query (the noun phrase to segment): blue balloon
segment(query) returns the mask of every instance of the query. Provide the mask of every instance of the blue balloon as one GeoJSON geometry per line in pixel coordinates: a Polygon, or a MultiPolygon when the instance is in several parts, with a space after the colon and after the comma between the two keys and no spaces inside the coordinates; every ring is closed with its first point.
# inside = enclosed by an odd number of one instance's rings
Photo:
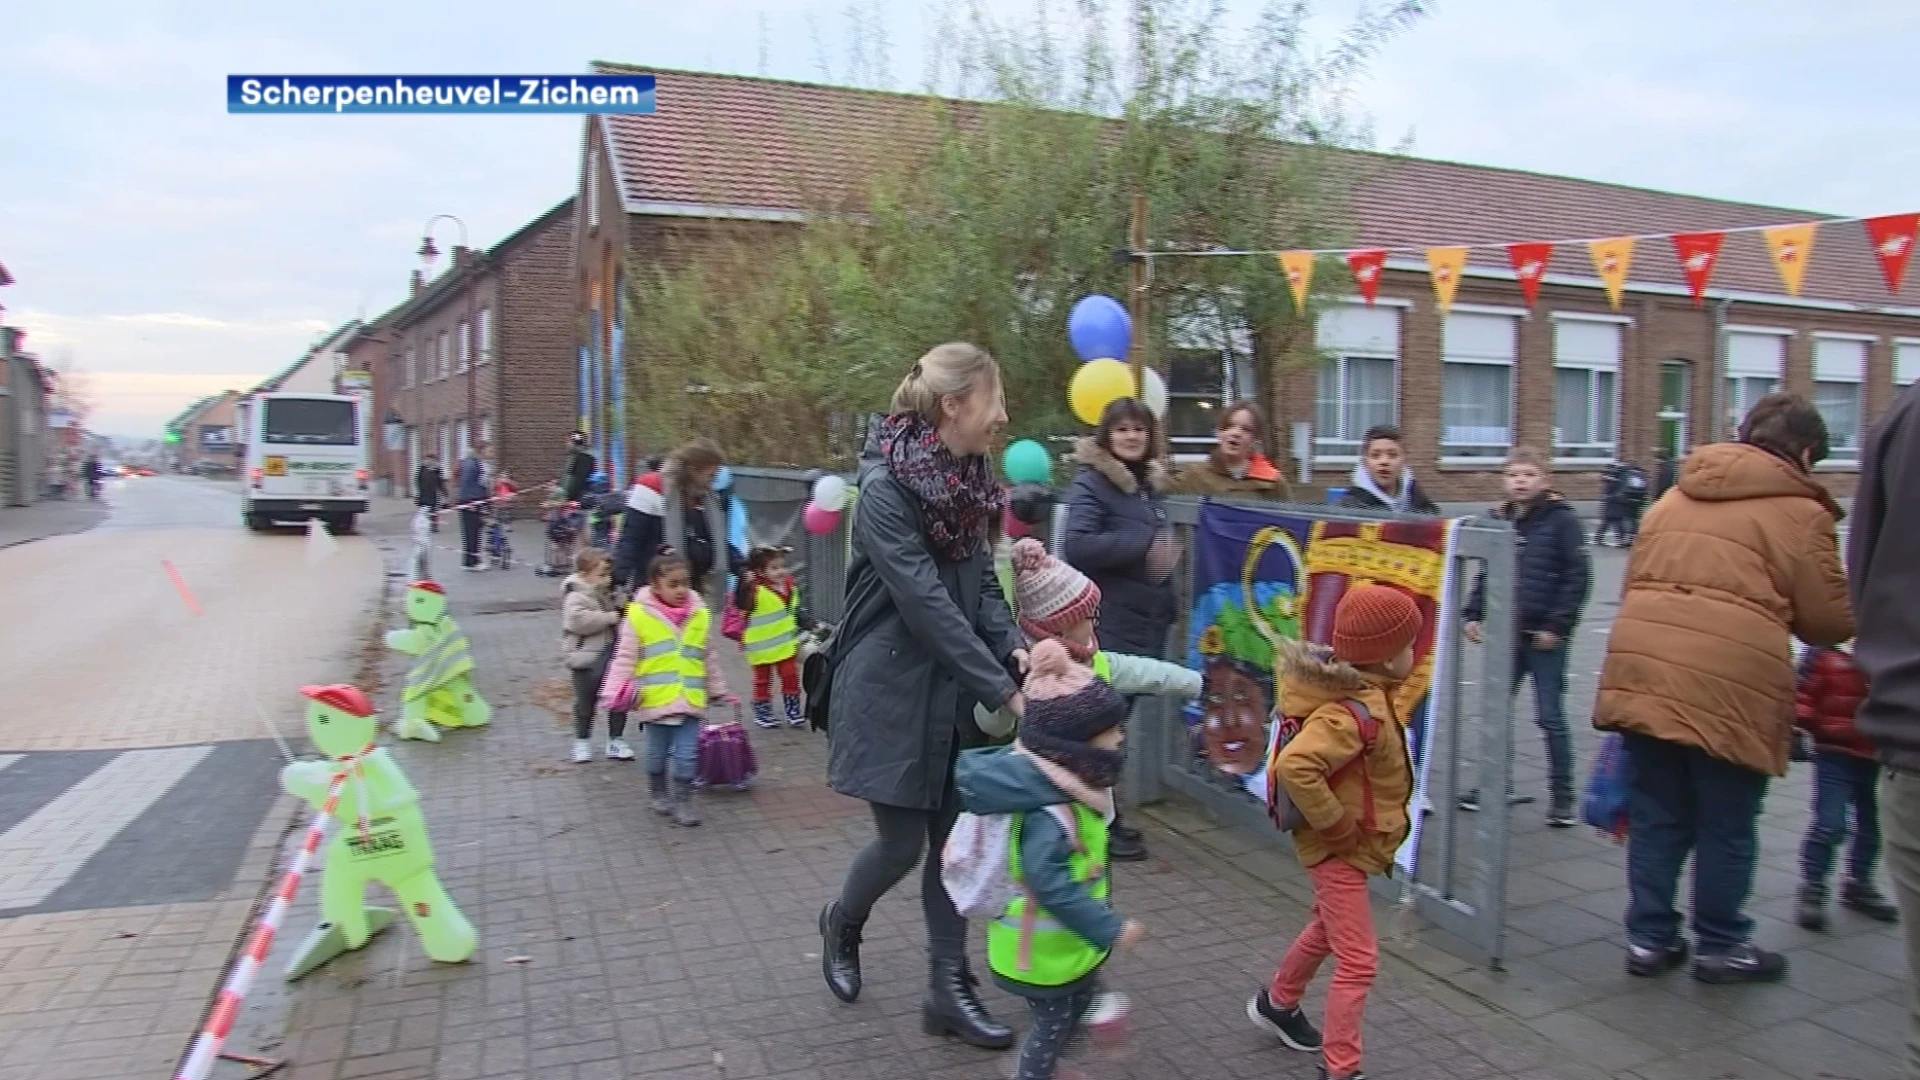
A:
{"type": "Polygon", "coordinates": [[[1104,358],[1125,359],[1129,352],[1131,336],[1130,318],[1124,307],[1112,297],[1097,294],[1085,297],[1076,303],[1068,318],[1068,335],[1073,348],[1083,361],[1104,358]]]}

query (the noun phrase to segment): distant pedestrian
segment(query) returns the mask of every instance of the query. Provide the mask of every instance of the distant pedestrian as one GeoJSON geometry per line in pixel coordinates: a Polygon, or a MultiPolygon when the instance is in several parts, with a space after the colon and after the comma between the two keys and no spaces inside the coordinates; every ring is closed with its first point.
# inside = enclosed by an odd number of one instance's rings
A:
{"type": "MultiPolygon", "coordinates": [[[[1523,679],[1532,678],[1536,724],[1543,733],[1548,754],[1550,806],[1547,821],[1551,828],[1571,828],[1577,824],[1574,806],[1574,752],[1565,713],[1566,681],[1572,638],[1589,594],[1591,571],[1583,527],[1570,503],[1550,486],[1549,459],[1535,448],[1519,447],[1510,452],[1502,477],[1507,499],[1491,516],[1512,522],[1518,540],[1515,560],[1512,691],[1516,694],[1523,679]]],[[[1477,643],[1482,640],[1485,605],[1484,574],[1474,585],[1463,613],[1467,638],[1477,643]]],[[[1460,800],[1462,810],[1478,811],[1481,794],[1476,788],[1460,800]]]]}
{"type": "Polygon", "coordinates": [[[1285,699],[1277,712],[1304,718],[1300,729],[1275,758],[1274,773],[1305,822],[1293,832],[1295,849],[1311,880],[1314,896],[1309,922],[1293,942],[1269,982],[1247,1004],[1247,1015],[1293,1049],[1323,1055],[1322,1079],[1362,1080],[1362,1026],[1367,996],[1377,971],[1378,944],[1369,898],[1368,877],[1391,873],[1394,856],[1410,831],[1409,804],[1413,789],[1405,719],[1395,710],[1396,688],[1414,669],[1414,644],[1424,623],[1410,596],[1386,585],[1362,585],[1344,594],[1335,611],[1331,648],[1286,642],[1277,661],[1285,699]],[[1308,985],[1330,954],[1336,963],[1327,994],[1324,1035],[1307,1018],[1301,1005],[1308,985]]]}
{"type": "Polygon", "coordinates": [[[423,459],[416,472],[414,480],[414,490],[416,507],[428,512],[434,532],[438,532],[440,527],[439,513],[446,500],[446,482],[438,461],[434,455],[428,454],[423,459]]]}
{"type": "Polygon", "coordinates": [[[1689,456],[1673,490],[1650,511],[1627,568],[1625,591],[1607,645],[1594,714],[1595,727],[1622,732],[1632,768],[1628,812],[1628,971],[1650,977],[1684,966],[1690,953],[1676,899],[1682,867],[1693,856],[1694,978],[1711,983],[1770,981],[1785,975],[1786,958],[1751,944],[1753,922],[1743,911],[1750,894],[1758,853],[1757,823],[1769,777],[1786,774],[1795,708],[1795,676],[1790,637],[1820,648],[1845,642],[1855,630],[1834,534],[1841,510],[1810,470],[1828,455],[1827,426],[1810,400],[1777,393],[1761,399],[1740,425],[1739,442],[1701,446],[1689,456]]]}
{"type": "Polygon", "coordinates": [[[1631,546],[1637,533],[1638,523],[1646,504],[1649,484],[1645,471],[1631,462],[1620,461],[1609,465],[1603,474],[1603,492],[1602,521],[1594,536],[1595,546],[1607,545],[1609,531],[1613,534],[1612,546],[1631,546]]]}
{"type": "MultiPolygon", "coordinates": [[[[1868,679],[1867,700],[1857,713],[1857,723],[1885,767],[1879,786],[1890,878],[1905,919],[1906,960],[1910,995],[1920,974],[1920,664],[1920,610],[1914,598],[1920,597],[1920,390],[1902,390],[1884,421],[1871,433],[1863,453],[1849,541],[1850,586],[1859,621],[1853,655],[1868,679]]],[[[1920,997],[1910,996],[1906,1067],[1909,1080],[1920,1080],[1920,997]]]]}
{"type": "Polygon", "coordinates": [[[709,704],[738,705],[738,699],[729,693],[714,645],[717,639],[708,607],[690,586],[690,568],[684,556],[666,555],[655,558],[648,571],[648,583],[634,598],[621,625],[611,669],[633,682],[636,719],[645,726],[643,766],[648,778],[651,809],[684,827],[702,823],[693,801],[699,738],[709,704]]]}
{"type": "MultiPolygon", "coordinates": [[[[578,764],[592,760],[592,722],[598,706],[599,692],[613,657],[624,609],[612,585],[611,563],[605,552],[587,548],[576,555],[573,574],[564,581],[562,626],[566,665],[570,670],[574,693],[574,739],[571,759],[578,764]]],[[[610,760],[633,760],[634,754],[624,737],[628,716],[626,710],[609,710],[605,757],[610,760]]]]}
{"type": "Polygon", "coordinates": [[[1813,738],[1815,769],[1812,815],[1802,848],[1802,880],[1795,920],[1809,931],[1827,928],[1828,880],[1840,847],[1847,842],[1851,816],[1852,840],[1848,853],[1847,877],[1840,891],[1840,905],[1882,922],[1898,921],[1898,908],[1875,888],[1872,874],[1881,852],[1877,787],[1879,772],[1872,746],[1856,727],[1856,712],[1867,695],[1867,681],[1849,653],[1840,649],[1811,649],[1801,664],[1797,689],[1797,726],[1813,738]]]}
{"type": "Polygon", "coordinates": [[[590,488],[591,479],[597,469],[596,459],[590,450],[588,436],[583,432],[576,431],[569,435],[569,452],[564,474],[564,493],[566,501],[577,505],[584,503],[590,488]]]}
{"type": "Polygon", "coordinates": [[[1677,484],[1677,464],[1671,450],[1661,446],[1655,453],[1656,464],[1652,495],[1652,500],[1657,501],[1677,484]]]}
{"type": "Polygon", "coordinates": [[[474,444],[458,464],[455,496],[459,504],[462,533],[462,564],[464,570],[477,571],[485,569],[480,554],[481,537],[491,495],[484,456],[485,444],[474,444]]]}
{"type": "Polygon", "coordinates": [[[1403,434],[1397,427],[1382,425],[1366,430],[1362,444],[1363,460],[1355,465],[1348,486],[1336,504],[1342,507],[1405,514],[1439,515],[1439,508],[1419,486],[1406,462],[1403,434]]]}
{"type": "Polygon", "coordinates": [[[1166,489],[1170,493],[1228,498],[1286,501],[1292,497],[1290,485],[1280,469],[1259,450],[1267,435],[1266,423],[1259,409],[1248,401],[1237,401],[1221,409],[1216,434],[1216,446],[1207,459],[1184,467],[1172,478],[1166,489]]]}

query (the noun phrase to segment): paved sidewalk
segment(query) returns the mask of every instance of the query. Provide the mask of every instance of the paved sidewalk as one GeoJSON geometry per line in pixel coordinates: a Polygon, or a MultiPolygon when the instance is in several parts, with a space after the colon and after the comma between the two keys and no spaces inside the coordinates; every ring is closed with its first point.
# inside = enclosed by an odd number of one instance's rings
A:
{"type": "Polygon", "coordinates": [[[94,527],[106,518],[109,511],[107,503],[82,500],[46,500],[23,507],[0,507],[0,549],[55,536],[78,532],[94,527]]]}
{"type": "MultiPolygon", "coordinates": [[[[828,1078],[995,1077],[1006,1064],[995,1055],[922,1036],[917,1019],[925,975],[917,889],[907,883],[878,907],[868,932],[866,995],[852,1007],[835,1002],[821,984],[815,916],[872,828],[863,806],[824,789],[824,739],[807,731],[754,732],[762,773],[752,792],[702,795],[705,826],[680,830],[645,811],[641,773],[630,763],[570,764],[557,640],[558,583],[519,572],[445,575],[455,614],[472,637],[481,687],[498,709],[490,730],[450,733],[441,745],[400,744],[394,752],[422,793],[446,886],[480,930],[483,948],[471,965],[432,965],[404,924],[276,997],[281,956],[272,958],[232,1047],[290,1059],[294,1079],[519,1077],[828,1078]]],[[[1250,1027],[1243,1006],[1305,917],[1302,905],[1208,851],[1147,823],[1155,858],[1115,869],[1120,906],[1149,925],[1148,943],[1113,962],[1110,981],[1136,1001],[1132,1055],[1089,1064],[1096,1077],[1313,1077],[1314,1063],[1250,1027]]],[[[1581,1078],[1601,1075],[1556,1057],[1549,1043],[1504,1013],[1388,957],[1369,1014],[1368,1074],[1377,1078],[1581,1078]]],[[[315,920],[312,883],[289,918],[282,944],[295,941],[315,920]]],[[[1024,1028],[1024,1008],[991,986],[984,993],[998,1014],[1024,1028]]],[[[729,676],[745,684],[738,656],[729,656],[729,676]]],[[[398,686],[399,662],[389,662],[387,686],[398,686]]],[[[538,539],[526,524],[515,543],[538,539]]]]}

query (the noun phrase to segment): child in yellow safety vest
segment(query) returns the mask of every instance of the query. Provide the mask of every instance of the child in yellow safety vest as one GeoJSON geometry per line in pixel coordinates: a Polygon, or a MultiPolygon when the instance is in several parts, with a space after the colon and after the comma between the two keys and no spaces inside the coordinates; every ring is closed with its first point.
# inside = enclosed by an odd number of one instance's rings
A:
{"type": "Polygon", "coordinates": [[[967,750],[960,755],[954,774],[962,807],[977,815],[1011,814],[1008,842],[1009,877],[1022,887],[987,929],[988,962],[997,983],[1027,1001],[1033,1022],[1018,1052],[1015,1080],[1050,1080],[1098,990],[1099,971],[1113,948],[1135,945],[1144,932],[1135,920],[1123,920],[1112,910],[1107,865],[1112,789],[1122,768],[1126,702],[1112,687],[1072,659],[1063,643],[1048,639],[1032,649],[1019,737],[1011,746],[967,750]]]}
{"type": "Polygon", "coordinates": [[[697,826],[701,821],[692,803],[699,734],[709,702],[737,705],[737,699],[728,690],[720,664],[708,662],[715,636],[709,610],[690,586],[691,566],[685,557],[671,554],[656,557],[648,568],[648,581],[626,610],[610,671],[632,679],[634,719],[644,725],[643,765],[649,781],[652,809],[682,826],[697,826]]]}
{"type": "Polygon", "coordinates": [[[732,604],[746,619],[740,639],[745,658],[753,673],[754,724],[765,729],[779,726],[772,705],[773,682],[777,676],[784,691],[784,719],[793,727],[805,726],[796,658],[802,619],[799,612],[799,589],[786,565],[787,547],[760,546],[749,553],[745,570],[739,577],[732,604]]]}
{"type": "MultiPolygon", "coordinates": [[[[1057,638],[1076,662],[1090,666],[1094,675],[1128,698],[1134,695],[1172,696],[1184,700],[1197,697],[1202,691],[1202,674],[1162,660],[1100,650],[1096,635],[1101,596],[1099,588],[1077,569],[1052,557],[1038,540],[1027,538],[1014,543],[1011,554],[1018,625],[1032,642],[1057,638]]],[[[1141,836],[1115,817],[1111,856],[1118,861],[1138,861],[1148,856],[1141,836]]]]}

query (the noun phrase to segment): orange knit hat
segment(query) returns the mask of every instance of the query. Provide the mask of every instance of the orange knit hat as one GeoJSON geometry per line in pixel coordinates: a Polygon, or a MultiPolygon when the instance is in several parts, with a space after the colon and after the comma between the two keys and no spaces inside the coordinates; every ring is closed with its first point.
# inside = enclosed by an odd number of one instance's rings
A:
{"type": "Polygon", "coordinates": [[[1417,606],[1407,594],[1385,586],[1367,585],[1347,591],[1335,609],[1332,647],[1335,658],[1357,666],[1385,663],[1415,640],[1422,626],[1422,620],[1417,606]]]}

